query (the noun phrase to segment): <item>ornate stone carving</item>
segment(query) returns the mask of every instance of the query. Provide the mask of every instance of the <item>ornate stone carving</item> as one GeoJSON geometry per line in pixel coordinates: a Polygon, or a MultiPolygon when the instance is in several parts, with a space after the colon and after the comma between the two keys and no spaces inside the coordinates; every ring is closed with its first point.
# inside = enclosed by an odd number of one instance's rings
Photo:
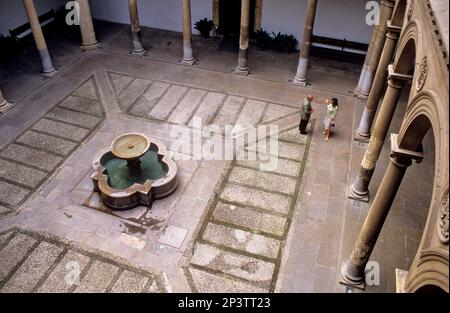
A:
{"type": "Polygon", "coordinates": [[[411,21],[414,10],[414,0],[410,0],[410,1],[407,14],[407,21],[409,22],[411,21]]]}
{"type": "Polygon", "coordinates": [[[416,89],[419,93],[422,90],[425,84],[427,78],[429,66],[428,62],[428,58],[426,55],[422,60],[419,66],[418,78],[416,84],[416,89]]]}
{"type": "Polygon", "coordinates": [[[438,234],[440,239],[443,243],[448,244],[449,240],[449,201],[448,203],[449,197],[449,193],[448,189],[445,193],[441,202],[441,206],[438,223],[438,234]]]}

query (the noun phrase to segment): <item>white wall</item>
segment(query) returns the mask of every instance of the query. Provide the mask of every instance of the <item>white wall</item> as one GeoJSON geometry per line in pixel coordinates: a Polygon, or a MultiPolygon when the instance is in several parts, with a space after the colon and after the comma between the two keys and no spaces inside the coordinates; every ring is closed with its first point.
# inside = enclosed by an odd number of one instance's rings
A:
{"type": "MultiPolygon", "coordinates": [[[[372,31],[372,27],[365,24],[365,17],[367,13],[365,6],[367,1],[363,0],[318,0],[315,23],[314,34],[339,39],[345,39],[365,43],[369,42],[372,31]]],[[[307,0],[263,0],[262,28],[267,31],[272,32],[293,33],[300,42],[302,38],[306,12],[306,8],[307,0]]]]}
{"type": "MultiPolygon", "coordinates": [[[[17,27],[29,21],[28,20],[24,9],[22,0],[0,0],[0,33],[7,37],[9,34],[9,30],[17,27]]],[[[66,1],[62,0],[34,0],[35,5],[38,15],[48,12],[52,8],[56,10],[61,6],[65,5],[66,1]]]]}
{"type": "MultiPolygon", "coordinates": [[[[182,32],[182,0],[138,0],[139,17],[141,26],[157,28],[182,32]]],[[[128,0],[91,0],[91,9],[93,17],[97,19],[129,24],[130,23],[128,7],[128,0]]],[[[212,20],[212,0],[191,0],[191,4],[192,24],[198,20],[205,17],[212,20]]]]}

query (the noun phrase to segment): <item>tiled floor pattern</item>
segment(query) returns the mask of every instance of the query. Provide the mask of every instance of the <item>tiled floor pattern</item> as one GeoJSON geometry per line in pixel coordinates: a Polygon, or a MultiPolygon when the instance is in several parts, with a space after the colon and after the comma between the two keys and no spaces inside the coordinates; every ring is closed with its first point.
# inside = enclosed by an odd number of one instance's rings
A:
{"type": "Polygon", "coordinates": [[[10,210],[15,209],[27,199],[80,145],[99,125],[106,117],[99,97],[98,90],[94,77],[92,75],[70,94],[49,110],[46,114],[3,149],[0,153],[0,200],[0,205],[10,210]]]}
{"type": "Polygon", "coordinates": [[[153,81],[131,76],[122,73],[108,72],[109,77],[120,107],[123,112],[130,115],[156,121],[180,125],[192,126],[193,117],[201,118],[203,125],[215,124],[221,126],[239,124],[243,126],[262,124],[267,124],[298,112],[298,107],[279,103],[270,103],[265,101],[233,95],[226,93],[159,81],[153,81]]]}
{"type": "MultiPolygon", "coordinates": [[[[260,170],[261,156],[254,160],[234,160],[228,170],[214,198],[194,244],[189,266],[184,270],[194,292],[270,292],[274,290],[284,246],[296,202],[312,136],[301,136],[295,127],[279,135],[279,161],[277,171],[267,172],[260,170]]],[[[255,147],[250,145],[245,150],[252,151],[255,147]]]]}
{"type": "Polygon", "coordinates": [[[163,292],[159,278],[155,273],[121,262],[108,256],[84,250],[65,240],[19,229],[14,229],[0,234],[0,292],[4,293],[27,292],[56,292],[60,293],[113,292],[131,292],[136,293],[163,292]]]}

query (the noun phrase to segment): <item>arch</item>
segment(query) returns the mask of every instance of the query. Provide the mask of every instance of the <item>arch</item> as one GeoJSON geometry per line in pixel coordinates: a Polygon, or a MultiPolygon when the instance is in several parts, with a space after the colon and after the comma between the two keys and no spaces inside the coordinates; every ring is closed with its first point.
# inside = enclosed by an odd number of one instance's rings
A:
{"type": "Polygon", "coordinates": [[[419,30],[416,23],[412,20],[407,26],[402,33],[399,43],[394,64],[394,72],[399,74],[410,75],[414,74],[415,65],[417,57],[416,55],[417,51],[420,51],[417,46],[417,42],[419,42],[419,30]]]}
{"type": "Polygon", "coordinates": [[[430,286],[441,289],[448,292],[448,254],[447,256],[438,250],[428,248],[424,250],[424,243],[430,239],[426,239],[426,233],[433,230],[429,226],[433,226],[439,212],[440,204],[436,199],[441,199],[442,195],[448,188],[448,145],[443,143],[448,142],[448,134],[449,130],[448,121],[448,115],[446,102],[435,92],[428,90],[419,93],[409,102],[402,126],[398,138],[398,142],[399,148],[409,150],[416,151],[420,148],[422,140],[427,132],[432,129],[435,142],[435,169],[432,199],[428,209],[427,225],[426,225],[418,252],[408,275],[407,282],[407,290],[411,292],[416,292],[430,290],[430,286]]]}
{"type": "Polygon", "coordinates": [[[391,25],[397,27],[402,27],[404,22],[406,10],[407,8],[407,0],[398,0],[395,5],[391,20],[391,25]]]}

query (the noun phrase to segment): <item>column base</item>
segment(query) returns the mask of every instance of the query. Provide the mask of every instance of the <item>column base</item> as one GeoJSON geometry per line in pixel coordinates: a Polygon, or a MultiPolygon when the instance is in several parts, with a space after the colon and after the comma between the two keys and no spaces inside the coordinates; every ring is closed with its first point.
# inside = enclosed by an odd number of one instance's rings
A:
{"type": "Polygon", "coordinates": [[[86,51],[90,50],[94,50],[98,48],[100,45],[97,41],[96,43],[90,44],[82,44],[80,47],[81,49],[86,51]]]}
{"type": "Polygon", "coordinates": [[[406,293],[405,284],[406,286],[406,280],[408,273],[408,271],[396,268],[395,270],[396,276],[396,293],[406,293]]]}
{"type": "Polygon", "coordinates": [[[131,50],[129,54],[135,56],[142,57],[146,55],[147,54],[147,50],[145,49],[141,49],[143,50],[131,50]]]}
{"type": "Polygon", "coordinates": [[[196,63],[196,59],[195,58],[187,59],[183,58],[181,62],[184,65],[192,66],[193,65],[196,63]]]}
{"type": "Polygon", "coordinates": [[[362,90],[358,87],[356,88],[355,89],[353,95],[359,99],[364,99],[362,100],[368,99],[369,95],[369,93],[362,90]]]}
{"type": "Polygon", "coordinates": [[[240,68],[239,66],[234,69],[234,73],[237,75],[244,76],[248,76],[250,72],[250,71],[249,67],[245,68],[240,68]]]}
{"type": "Polygon", "coordinates": [[[308,83],[306,79],[304,78],[298,78],[296,75],[293,81],[292,80],[293,84],[304,87],[306,87],[308,83]]]}
{"type": "Polygon", "coordinates": [[[358,289],[363,290],[365,290],[365,283],[364,279],[355,278],[348,274],[347,269],[347,263],[341,267],[341,276],[339,282],[339,284],[349,287],[358,289]]]}
{"type": "Polygon", "coordinates": [[[355,133],[354,138],[356,141],[368,143],[370,140],[371,135],[370,133],[366,134],[361,133],[358,128],[358,130],[355,133]]]}
{"type": "Polygon", "coordinates": [[[58,72],[55,68],[53,71],[47,72],[42,72],[41,75],[43,78],[51,78],[55,76],[58,72]]]}
{"type": "Polygon", "coordinates": [[[5,100],[4,102],[0,104],[0,114],[3,114],[10,110],[12,108],[12,104],[8,102],[5,100]]]}
{"type": "Polygon", "coordinates": [[[357,191],[352,184],[349,189],[348,196],[348,198],[354,200],[368,203],[369,201],[369,191],[363,192],[357,191]]]}

